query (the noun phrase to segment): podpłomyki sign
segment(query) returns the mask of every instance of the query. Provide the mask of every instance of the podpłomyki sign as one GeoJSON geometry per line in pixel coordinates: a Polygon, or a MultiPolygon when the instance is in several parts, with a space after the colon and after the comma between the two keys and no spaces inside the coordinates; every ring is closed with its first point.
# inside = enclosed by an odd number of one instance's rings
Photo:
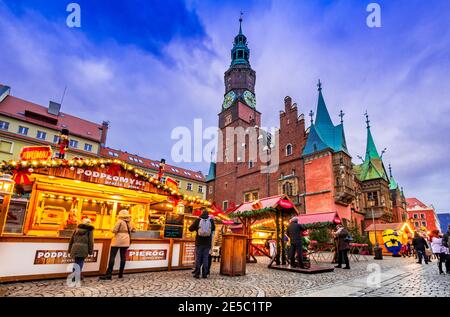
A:
{"type": "MultiPolygon", "coordinates": [[[[34,263],[35,265],[48,264],[67,264],[74,263],[74,259],[70,256],[67,250],[37,250],[35,256],[34,263]]],[[[87,257],[85,260],[86,263],[93,263],[97,262],[98,250],[94,250],[93,254],[87,257]]]]}

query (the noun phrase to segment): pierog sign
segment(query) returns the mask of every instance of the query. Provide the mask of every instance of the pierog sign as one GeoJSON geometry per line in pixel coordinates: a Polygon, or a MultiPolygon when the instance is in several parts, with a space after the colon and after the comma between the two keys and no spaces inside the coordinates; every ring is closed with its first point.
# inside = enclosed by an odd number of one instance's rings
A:
{"type": "Polygon", "coordinates": [[[132,173],[123,173],[126,175],[111,175],[104,171],[99,171],[88,169],[81,168],[77,168],[75,178],[85,181],[120,187],[131,189],[141,190],[145,190],[146,186],[148,182],[140,180],[132,176],[132,173]]]}

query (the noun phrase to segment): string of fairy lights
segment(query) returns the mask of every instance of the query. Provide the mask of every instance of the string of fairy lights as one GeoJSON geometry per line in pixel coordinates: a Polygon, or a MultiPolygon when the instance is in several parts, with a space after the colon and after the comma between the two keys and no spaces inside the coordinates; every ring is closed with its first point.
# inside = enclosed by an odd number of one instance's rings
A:
{"type": "Polygon", "coordinates": [[[183,194],[155,178],[148,173],[142,170],[120,160],[114,159],[71,159],[67,160],[63,159],[49,159],[47,160],[36,160],[28,161],[24,160],[4,162],[6,161],[0,162],[0,170],[12,173],[19,171],[25,171],[29,173],[33,173],[35,169],[42,168],[50,168],[67,167],[73,171],[78,167],[104,168],[115,165],[115,166],[119,166],[124,170],[134,174],[134,176],[152,184],[157,188],[173,196],[175,196],[193,204],[200,204],[206,207],[210,207],[212,203],[195,196],[183,194]]]}

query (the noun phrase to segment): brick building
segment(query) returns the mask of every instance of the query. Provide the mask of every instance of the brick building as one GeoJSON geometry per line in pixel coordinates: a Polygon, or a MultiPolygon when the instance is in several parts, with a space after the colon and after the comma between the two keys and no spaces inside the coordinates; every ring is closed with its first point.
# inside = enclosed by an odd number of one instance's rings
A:
{"type": "Polygon", "coordinates": [[[255,88],[256,78],[256,72],[250,67],[250,51],[247,45],[247,40],[240,27],[238,35],[234,38],[234,45],[231,51],[231,64],[224,77],[225,89],[224,100],[219,117],[219,127],[221,134],[219,141],[216,162],[211,163],[210,169],[207,179],[208,189],[207,198],[215,202],[218,207],[226,210],[237,204],[281,193],[287,194],[294,202],[300,210],[304,211],[304,203],[300,194],[304,192],[304,183],[302,151],[306,141],[305,125],[304,116],[299,113],[297,106],[289,96],[284,99],[284,110],[279,112],[280,126],[276,132],[270,133],[261,129],[261,113],[256,110],[255,88]]]}
{"type": "Polygon", "coordinates": [[[310,126],[306,129],[304,116],[289,96],[284,99],[284,108],[280,113],[279,129],[272,133],[261,129],[261,114],[256,108],[255,91],[256,73],[250,66],[250,51],[247,45],[247,39],[240,28],[231,51],[231,64],[224,77],[225,89],[224,100],[219,117],[219,125],[220,134],[216,162],[211,163],[209,173],[206,180],[208,187],[207,197],[223,210],[227,210],[240,203],[278,194],[287,194],[302,213],[337,212],[346,225],[351,223],[359,228],[361,232],[374,221],[378,223],[401,222],[406,219],[405,202],[403,192],[391,174],[389,179],[382,159],[383,153],[379,154],[372,135],[367,114],[367,138],[366,153],[361,165],[354,164],[346,143],[343,120],[344,112],[340,112],[341,123],[334,125],[325,102],[320,81],[318,85],[318,98],[315,121],[314,112],[310,111],[311,121],[310,126]],[[252,155],[252,148],[255,143],[257,149],[253,149],[258,155],[252,155]]]}

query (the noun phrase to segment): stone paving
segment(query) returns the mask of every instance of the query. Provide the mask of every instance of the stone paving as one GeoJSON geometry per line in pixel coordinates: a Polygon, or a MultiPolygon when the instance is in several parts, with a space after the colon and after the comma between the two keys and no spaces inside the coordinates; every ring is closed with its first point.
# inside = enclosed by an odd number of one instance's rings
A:
{"type": "MultiPolygon", "coordinates": [[[[439,276],[435,261],[427,266],[414,263],[414,259],[385,257],[383,261],[374,262],[370,257],[369,261],[351,262],[352,270],[335,269],[335,272],[311,275],[267,269],[268,260],[260,257],[257,264],[247,264],[247,275],[238,277],[230,277],[219,275],[219,263],[213,263],[212,272],[210,278],[197,280],[192,277],[190,270],[128,274],[121,280],[113,277],[113,281],[101,281],[93,277],[85,279],[80,287],[70,287],[66,285],[66,280],[51,280],[0,284],[0,296],[26,296],[59,297],[72,296],[91,297],[173,297],[182,296],[193,297],[208,296],[215,297],[310,296],[450,296],[450,275],[439,276]],[[376,263],[380,265],[382,274],[381,288],[368,288],[366,280],[370,273],[367,269],[370,263],[376,263]]],[[[324,266],[330,263],[319,263],[324,266]]]]}

